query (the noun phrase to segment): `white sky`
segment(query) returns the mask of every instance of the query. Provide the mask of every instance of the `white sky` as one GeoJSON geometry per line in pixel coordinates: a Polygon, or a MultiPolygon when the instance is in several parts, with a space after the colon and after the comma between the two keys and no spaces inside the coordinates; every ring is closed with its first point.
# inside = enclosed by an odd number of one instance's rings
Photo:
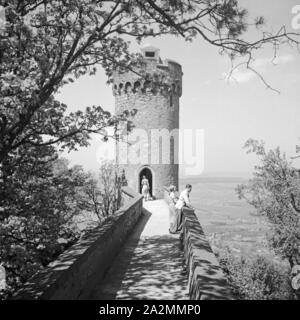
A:
{"type": "MultiPolygon", "coordinates": [[[[256,54],[255,66],[272,86],[281,91],[280,95],[266,88],[258,77],[246,70],[238,70],[234,76],[237,82],[224,80],[224,76],[230,67],[230,62],[227,57],[219,55],[217,49],[204,42],[200,37],[192,43],[188,43],[181,39],[172,37],[165,37],[158,39],[147,39],[146,42],[159,47],[161,57],[176,60],[182,65],[184,74],[183,81],[183,94],[180,105],[180,128],[186,128],[205,129],[205,165],[204,173],[209,174],[222,172],[229,175],[251,172],[256,161],[255,156],[247,155],[242,148],[248,138],[263,139],[269,148],[278,146],[290,156],[295,155],[295,146],[299,142],[300,132],[300,55],[297,51],[287,47],[279,51],[276,67],[272,63],[272,51],[267,49],[256,54]]],[[[67,85],[56,97],[68,105],[70,112],[91,105],[100,105],[110,111],[114,111],[114,98],[110,87],[106,85],[106,77],[100,68],[96,76],[81,78],[75,83],[67,85]]],[[[300,0],[239,0],[240,4],[248,9],[251,17],[262,15],[266,18],[269,28],[275,31],[284,23],[291,31],[292,7],[299,4],[300,0]]],[[[90,147],[81,149],[65,156],[70,159],[72,164],[80,164],[89,170],[96,170],[99,166],[96,156],[99,145],[95,137],[90,147]]],[[[133,50],[138,50],[137,44],[133,44],[133,50]]],[[[294,163],[300,167],[300,160],[294,163]]],[[[253,38],[254,34],[250,32],[249,37],[253,38]]]]}

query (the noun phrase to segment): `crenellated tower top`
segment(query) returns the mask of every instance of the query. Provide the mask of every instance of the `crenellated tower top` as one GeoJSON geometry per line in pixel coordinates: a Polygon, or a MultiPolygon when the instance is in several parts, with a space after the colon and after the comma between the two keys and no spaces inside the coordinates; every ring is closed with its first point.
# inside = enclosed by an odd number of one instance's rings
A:
{"type": "Polygon", "coordinates": [[[146,45],[141,48],[141,53],[143,58],[142,62],[142,66],[135,70],[123,73],[115,72],[113,79],[113,94],[116,96],[126,94],[145,94],[147,93],[155,95],[161,94],[162,95],[168,95],[172,94],[181,97],[182,93],[182,68],[180,64],[172,60],[167,59],[162,61],[159,54],[160,50],[152,45],[146,45]]]}

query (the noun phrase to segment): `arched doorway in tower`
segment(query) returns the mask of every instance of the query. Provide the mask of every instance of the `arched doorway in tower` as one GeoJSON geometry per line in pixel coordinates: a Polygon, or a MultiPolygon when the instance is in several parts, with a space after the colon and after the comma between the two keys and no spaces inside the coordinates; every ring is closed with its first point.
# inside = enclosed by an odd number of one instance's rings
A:
{"type": "Polygon", "coordinates": [[[142,191],[142,187],[141,182],[144,176],[148,179],[150,188],[150,192],[151,198],[153,195],[152,191],[153,185],[153,176],[151,171],[152,170],[146,167],[141,170],[139,176],[139,190],[140,194],[142,191]]]}

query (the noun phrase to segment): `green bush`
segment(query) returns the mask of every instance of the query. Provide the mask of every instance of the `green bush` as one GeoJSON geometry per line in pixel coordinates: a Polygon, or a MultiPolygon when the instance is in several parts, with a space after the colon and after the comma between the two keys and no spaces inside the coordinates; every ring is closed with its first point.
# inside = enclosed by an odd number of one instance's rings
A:
{"type": "Polygon", "coordinates": [[[267,218],[270,225],[270,231],[268,235],[269,245],[280,258],[289,262],[291,268],[300,264],[300,179],[298,170],[293,165],[290,159],[287,158],[285,154],[280,151],[279,147],[273,150],[266,150],[264,143],[249,138],[246,144],[247,152],[256,154],[259,159],[259,164],[255,166],[255,170],[253,173],[253,178],[246,183],[238,186],[237,191],[239,198],[246,200],[249,204],[255,208],[257,213],[267,218]]]}
{"type": "Polygon", "coordinates": [[[234,295],[236,299],[247,300],[290,300],[295,299],[289,276],[289,270],[262,256],[258,256],[254,258],[236,257],[228,250],[227,252],[220,255],[219,258],[220,264],[228,279],[229,284],[231,287],[234,295]]]}
{"type": "Polygon", "coordinates": [[[6,290],[0,290],[0,299],[7,299],[25,282],[36,272],[44,267],[78,239],[80,232],[72,219],[80,213],[77,204],[77,191],[84,182],[84,171],[79,167],[68,168],[66,160],[56,158],[57,156],[49,158],[49,154],[53,151],[49,147],[43,150],[31,150],[23,154],[22,161],[17,163],[7,162],[5,167],[2,166],[3,178],[0,182],[0,193],[2,197],[0,203],[0,264],[6,269],[6,290]]]}
{"type": "Polygon", "coordinates": [[[16,163],[16,156],[2,168],[3,177],[0,181],[0,265],[4,267],[6,272],[6,281],[5,290],[0,289],[0,300],[10,298],[31,276],[54,260],[64,251],[77,241],[82,233],[88,232],[86,228],[80,229],[76,219],[80,217],[83,211],[104,218],[108,215],[113,213],[121,206],[121,182],[113,166],[108,164],[100,168],[100,182],[91,178],[92,174],[84,172],[81,166],[69,167],[67,159],[59,158],[52,148],[48,147],[43,149],[31,149],[19,154],[22,161],[16,163]],[[85,200],[86,190],[90,191],[89,198],[85,200]],[[107,206],[103,209],[102,201],[107,206]]]}

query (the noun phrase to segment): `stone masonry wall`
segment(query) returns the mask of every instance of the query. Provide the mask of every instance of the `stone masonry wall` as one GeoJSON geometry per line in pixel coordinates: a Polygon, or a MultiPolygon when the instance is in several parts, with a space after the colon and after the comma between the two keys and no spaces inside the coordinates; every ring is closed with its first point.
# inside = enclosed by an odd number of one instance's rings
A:
{"type": "Polygon", "coordinates": [[[38,299],[47,300],[56,299],[60,300],[71,299],[84,299],[95,283],[100,281],[108,269],[111,265],[113,260],[118,253],[126,238],[137,222],[142,212],[142,196],[125,187],[123,193],[132,200],[127,200],[125,205],[114,215],[104,222],[103,224],[87,234],[77,243],[68,250],[59,256],[58,260],[52,263],[46,268],[31,278],[17,294],[13,299],[22,300],[24,299],[29,300],[38,299]]]}
{"type": "MultiPolygon", "coordinates": [[[[196,215],[193,209],[183,208],[183,235],[182,239],[183,243],[184,258],[188,274],[189,291],[190,299],[193,300],[232,300],[232,294],[224,274],[213,251],[196,215]]],[[[168,204],[170,201],[168,188],[165,188],[164,193],[164,197],[168,204]]]]}

